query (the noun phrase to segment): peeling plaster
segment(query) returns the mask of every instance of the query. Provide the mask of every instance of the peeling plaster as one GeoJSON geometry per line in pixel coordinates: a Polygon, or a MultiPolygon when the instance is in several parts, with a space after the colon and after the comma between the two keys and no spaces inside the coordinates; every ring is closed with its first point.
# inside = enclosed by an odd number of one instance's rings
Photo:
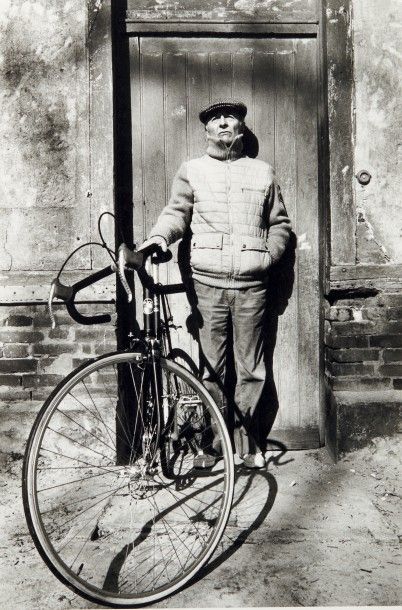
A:
{"type": "Polygon", "coordinates": [[[387,262],[402,262],[401,232],[402,228],[401,211],[402,171],[399,151],[400,141],[397,134],[402,133],[402,114],[400,110],[400,101],[402,94],[400,75],[402,68],[402,56],[400,50],[402,46],[402,4],[396,0],[381,0],[381,18],[378,17],[378,0],[353,0],[354,30],[355,96],[355,167],[356,171],[367,169],[373,177],[369,185],[362,191],[359,184],[355,182],[356,197],[359,209],[357,238],[360,255],[364,255],[365,262],[387,262]],[[368,251],[367,247],[370,242],[378,245],[368,251]]]}
{"type": "Polygon", "coordinates": [[[241,11],[251,14],[255,14],[258,10],[271,8],[271,5],[277,1],[275,0],[266,0],[262,2],[259,0],[237,0],[234,4],[234,9],[241,11]]]}
{"type": "Polygon", "coordinates": [[[182,105],[180,105],[172,110],[171,115],[173,117],[180,117],[185,115],[186,113],[186,108],[182,105]]]}
{"type": "Polygon", "coordinates": [[[210,19],[237,20],[246,16],[270,19],[280,21],[282,16],[295,20],[304,20],[316,17],[316,0],[217,0],[213,2],[209,0],[178,0],[174,1],[168,0],[128,0],[128,13],[130,18],[134,20],[143,19],[153,19],[157,14],[159,19],[175,19],[179,17],[182,21],[200,19],[210,19]]]}
{"type": "MultiPolygon", "coordinates": [[[[387,52],[394,56],[401,61],[402,61],[402,53],[398,52],[398,50],[391,46],[387,43],[384,43],[382,46],[382,50],[387,52]]],[[[392,67],[392,63],[390,61],[389,65],[392,67]]]]}
{"type": "Polygon", "coordinates": [[[297,237],[297,246],[299,250],[311,250],[311,245],[309,241],[307,239],[307,234],[305,233],[297,237]]]}
{"type": "Polygon", "coordinates": [[[363,320],[363,313],[361,309],[352,308],[352,312],[353,320],[357,322],[362,322],[363,320]]]}
{"type": "Polygon", "coordinates": [[[8,243],[8,236],[10,228],[9,226],[0,220],[0,269],[10,271],[12,267],[12,255],[8,248],[7,241],[8,243]]]}
{"type": "MultiPolygon", "coordinates": [[[[85,221],[87,210],[77,207],[84,198],[81,194],[88,186],[88,69],[85,33],[86,5],[78,0],[69,1],[70,11],[66,20],[65,5],[54,0],[39,1],[1,0],[0,16],[0,110],[3,119],[0,125],[0,170],[2,177],[0,184],[0,207],[2,211],[1,229],[6,228],[13,247],[13,269],[35,269],[54,268],[54,238],[69,226],[68,243],[74,240],[75,226],[85,221]],[[69,225],[65,224],[66,214],[57,211],[71,207],[74,211],[68,214],[69,225]],[[50,214],[55,220],[52,225],[44,226],[50,214]],[[28,211],[19,214],[18,209],[28,211]],[[14,257],[14,247],[18,251],[14,257]]],[[[0,266],[8,269],[9,262],[2,255],[0,266]]],[[[77,259],[86,260],[84,254],[77,259]]]]}
{"type": "Polygon", "coordinates": [[[368,219],[366,210],[362,207],[357,207],[356,211],[357,213],[357,254],[358,262],[375,262],[380,263],[389,261],[390,257],[385,247],[380,242],[378,238],[376,237],[374,227],[368,219]]]}

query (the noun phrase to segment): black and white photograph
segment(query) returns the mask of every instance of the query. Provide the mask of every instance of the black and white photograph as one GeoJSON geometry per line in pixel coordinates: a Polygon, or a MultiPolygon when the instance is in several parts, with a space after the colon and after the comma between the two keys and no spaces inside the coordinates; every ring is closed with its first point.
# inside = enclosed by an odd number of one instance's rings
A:
{"type": "Polygon", "coordinates": [[[81,610],[89,608],[265,608],[402,607],[402,440],[402,166],[402,2],[393,0],[0,0],[0,606],[6,610],[81,610]]]}

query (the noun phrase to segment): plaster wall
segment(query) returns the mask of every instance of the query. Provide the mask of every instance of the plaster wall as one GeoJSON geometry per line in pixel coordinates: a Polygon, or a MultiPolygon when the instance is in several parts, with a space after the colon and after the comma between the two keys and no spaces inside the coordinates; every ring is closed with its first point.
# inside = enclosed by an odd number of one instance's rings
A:
{"type": "MultiPolygon", "coordinates": [[[[90,157],[90,116],[91,90],[101,95],[106,74],[92,74],[90,67],[90,33],[97,30],[96,17],[102,2],[83,3],[78,0],[59,2],[55,0],[3,0],[0,4],[0,110],[2,118],[0,131],[0,271],[35,271],[56,269],[70,250],[93,236],[91,166],[101,165],[98,175],[104,175],[104,164],[101,160],[112,147],[110,128],[106,135],[108,151],[99,149],[96,162],[90,157]]],[[[397,138],[402,126],[402,116],[398,107],[400,91],[402,5],[396,0],[352,0],[353,18],[355,101],[355,171],[366,168],[373,175],[370,184],[362,188],[355,179],[357,263],[394,263],[402,261],[400,210],[401,177],[400,164],[402,147],[397,138]]],[[[76,254],[74,268],[86,268],[92,265],[89,249],[76,254]]]]}
{"type": "MultiPolygon", "coordinates": [[[[70,250],[89,238],[90,203],[86,196],[89,189],[89,142],[88,111],[89,95],[87,39],[88,17],[87,4],[77,0],[61,2],[54,0],[1,0],[0,7],[0,112],[2,118],[0,130],[0,270],[7,271],[56,269],[70,250]]],[[[87,267],[90,263],[88,250],[77,254],[77,267],[87,267]]]]}
{"type": "Polygon", "coordinates": [[[371,182],[365,188],[355,181],[355,189],[357,213],[357,263],[402,263],[402,217],[401,208],[402,174],[401,168],[402,146],[400,136],[402,132],[401,93],[402,43],[402,3],[398,0],[353,0],[354,77],[355,81],[355,170],[368,170],[372,176],[371,182]]]}

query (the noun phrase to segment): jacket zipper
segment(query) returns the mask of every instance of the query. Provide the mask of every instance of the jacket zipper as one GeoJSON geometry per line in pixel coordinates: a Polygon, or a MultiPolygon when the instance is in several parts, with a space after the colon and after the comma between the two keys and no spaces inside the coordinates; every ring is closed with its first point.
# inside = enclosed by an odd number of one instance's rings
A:
{"type": "Polygon", "coordinates": [[[229,157],[226,162],[226,183],[227,203],[228,207],[229,227],[229,244],[231,256],[231,265],[230,270],[228,275],[228,279],[231,280],[234,275],[234,263],[233,242],[232,244],[233,238],[233,233],[232,216],[230,202],[230,191],[231,183],[230,164],[231,162],[229,157]]]}

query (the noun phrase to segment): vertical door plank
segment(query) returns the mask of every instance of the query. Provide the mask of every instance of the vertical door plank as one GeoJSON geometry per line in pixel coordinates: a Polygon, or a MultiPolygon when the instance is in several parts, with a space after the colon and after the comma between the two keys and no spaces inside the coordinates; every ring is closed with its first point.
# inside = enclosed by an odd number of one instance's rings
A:
{"type": "MultiPolygon", "coordinates": [[[[146,49],[140,49],[141,53],[140,62],[141,102],[141,135],[143,182],[143,227],[144,235],[147,236],[158,217],[160,212],[164,205],[166,196],[165,189],[164,146],[163,123],[163,85],[162,52],[147,53],[146,49]]],[[[142,311],[142,302],[141,307],[138,311],[142,311]]],[[[139,293],[138,299],[142,298],[139,293]]]]}
{"type": "MultiPolygon", "coordinates": [[[[163,58],[164,86],[164,114],[165,136],[165,147],[166,181],[170,191],[170,186],[174,176],[182,162],[186,161],[188,157],[187,148],[187,102],[186,79],[186,53],[166,53],[163,58]]],[[[163,124],[158,129],[163,130],[163,124]]]]}
{"type": "Polygon", "coordinates": [[[232,95],[234,99],[242,101],[246,104],[247,108],[246,124],[253,132],[255,128],[254,117],[253,88],[253,50],[249,48],[244,48],[233,54],[232,59],[233,80],[232,95]]]}
{"type": "MultiPolygon", "coordinates": [[[[145,216],[145,204],[143,167],[144,153],[142,146],[142,112],[141,101],[142,95],[141,84],[141,62],[139,44],[139,38],[131,38],[130,43],[130,76],[132,146],[133,197],[133,238],[134,242],[138,247],[146,237],[145,216]]],[[[140,325],[142,328],[142,312],[143,290],[141,285],[137,278],[134,278],[134,286],[135,308],[140,325]]]]}
{"type": "MultiPolygon", "coordinates": [[[[188,157],[188,122],[187,81],[186,77],[187,69],[187,62],[186,53],[180,52],[175,53],[168,52],[163,55],[164,93],[164,127],[166,191],[166,204],[170,195],[173,178],[182,162],[186,161],[188,157]]],[[[180,272],[177,263],[177,253],[178,243],[172,245],[173,259],[168,265],[161,265],[161,281],[169,283],[181,282],[180,272]]],[[[169,301],[171,309],[174,314],[174,322],[184,326],[183,322],[186,316],[185,299],[182,294],[169,296],[169,301]]],[[[171,334],[174,347],[181,346],[187,353],[191,348],[191,338],[185,330],[179,329],[171,334]]]]}
{"type": "MultiPolygon", "coordinates": [[[[261,51],[257,45],[254,53],[253,72],[253,84],[255,116],[256,135],[259,145],[259,151],[258,158],[269,163],[275,167],[275,98],[276,91],[275,78],[275,54],[261,51]]],[[[278,352],[280,348],[278,346],[275,351],[272,365],[274,382],[277,390],[279,403],[281,408],[285,408],[279,392],[279,363],[278,352]]],[[[280,410],[277,419],[281,417],[280,410]]],[[[268,405],[267,408],[273,408],[268,405]]]]}
{"type": "Polygon", "coordinates": [[[259,142],[259,158],[275,166],[275,75],[274,71],[275,67],[274,61],[275,55],[272,53],[266,53],[256,52],[254,56],[254,72],[253,76],[254,84],[254,93],[255,123],[258,127],[256,135],[259,142]]]}
{"type": "Polygon", "coordinates": [[[316,53],[315,40],[298,40],[296,58],[296,89],[297,93],[296,108],[297,113],[296,124],[297,177],[298,175],[297,191],[298,267],[299,277],[304,279],[298,283],[299,354],[300,402],[303,406],[299,415],[299,425],[303,428],[317,423],[319,396],[319,352],[320,348],[319,333],[320,308],[319,297],[319,245],[318,226],[319,212],[318,207],[317,144],[317,105],[311,101],[317,99],[316,64],[316,53]]]}
{"type": "Polygon", "coordinates": [[[165,162],[164,139],[163,84],[162,53],[148,53],[142,52],[141,59],[142,101],[141,99],[142,114],[141,118],[144,184],[144,204],[145,208],[144,223],[145,233],[147,234],[156,221],[166,201],[165,182],[165,162]]]}
{"type": "MultiPolygon", "coordinates": [[[[205,128],[199,119],[199,112],[210,104],[210,70],[209,53],[203,49],[203,53],[199,52],[199,41],[194,45],[193,49],[188,51],[187,60],[187,84],[188,106],[188,131],[189,158],[199,157],[205,154],[207,145],[205,128]]],[[[191,339],[189,353],[193,361],[198,365],[199,361],[199,350],[197,342],[191,339]]],[[[185,298],[185,317],[182,319],[185,321],[191,312],[191,306],[185,298]]],[[[184,330],[182,332],[186,333],[186,326],[184,322],[184,330]]]]}
{"type": "Polygon", "coordinates": [[[203,108],[207,107],[210,101],[209,80],[209,57],[207,52],[199,53],[195,51],[188,52],[187,65],[187,70],[188,78],[187,82],[188,94],[188,133],[189,157],[193,158],[205,155],[206,143],[205,131],[202,124],[199,119],[199,113],[203,108]]]}
{"type": "Polygon", "coordinates": [[[211,98],[212,100],[228,98],[232,97],[232,57],[231,53],[224,53],[212,52],[210,55],[210,69],[211,73],[210,76],[211,98]]]}
{"type": "Polygon", "coordinates": [[[141,126],[142,122],[141,111],[141,90],[140,65],[139,42],[137,37],[130,39],[130,75],[131,89],[132,143],[133,193],[133,229],[134,241],[138,246],[145,238],[144,202],[143,185],[143,173],[142,168],[143,162],[142,139],[142,133],[141,126]]]}
{"type": "MultiPolygon", "coordinates": [[[[164,204],[166,205],[170,197],[173,179],[182,162],[187,161],[187,110],[186,87],[186,53],[172,53],[168,52],[163,54],[163,70],[164,82],[163,86],[164,96],[164,120],[159,129],[163,134],[165,160],[166,198],[164,204]]],[[[175,266],[170,264],[169,278],[176,278],[175,266]]],[[[178,246],[173,245],[171,250],[176,251],[178,246]]],[[[163,264],[162,269],[166,270],[167,266],[163,264]]]]}
{"type": "MultiPolygon", "coordinates": [[[[295,139],[294,53],[284,53],[275,55],[276,100],[275,149],[275,159],[276,171],[287,209],[296,232],[298,228],[294,226],[297,211],[295,139]]],[[[298,420],[299,402],[298,350],[297,299],[297,269],[295,269],[295,280],[293,290],[293,294],[285,311],[279,318],[277,343],[274,358],[277,362],[278,382],[279,410],[275,428],[287,429],[293,427],[298,420]]]]}

